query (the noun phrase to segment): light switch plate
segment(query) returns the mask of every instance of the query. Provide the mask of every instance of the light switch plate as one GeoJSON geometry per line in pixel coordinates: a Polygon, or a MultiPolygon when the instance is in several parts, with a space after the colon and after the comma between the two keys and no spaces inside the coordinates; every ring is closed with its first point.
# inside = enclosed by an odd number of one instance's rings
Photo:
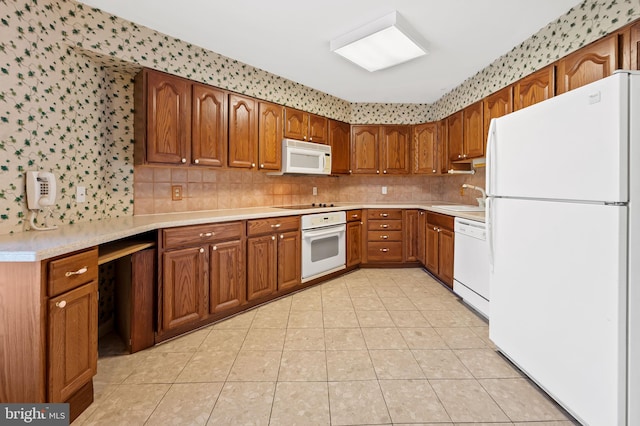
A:
{"type": "Polygon", "coordinates": [[[76,202],[78,203],[82,203],[86,202],[86,187],[82,186],[77,186],[76,189],[76,202]]]}
{"type": "Polygon", "coordinates": [[[381,189],[381,193],[384,195],[388,194],[387,193],[387,186],[382,186],[381,189]]]}

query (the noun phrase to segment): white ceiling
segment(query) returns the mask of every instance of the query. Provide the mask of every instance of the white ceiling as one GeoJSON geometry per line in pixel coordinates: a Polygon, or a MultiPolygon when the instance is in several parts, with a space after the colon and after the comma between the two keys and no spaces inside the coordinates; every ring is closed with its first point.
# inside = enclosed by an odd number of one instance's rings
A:
{"type": "Polygon", "coordinates": [[[582,1],[579,0],[241,0],[82,0],[81,2],[253,66],[351,102],[402,103],[432,103],[582,1]],[[430,54],[393,68],[370,73],[329,51],[329,41],[396,9],[428,42],[430,54]]]}

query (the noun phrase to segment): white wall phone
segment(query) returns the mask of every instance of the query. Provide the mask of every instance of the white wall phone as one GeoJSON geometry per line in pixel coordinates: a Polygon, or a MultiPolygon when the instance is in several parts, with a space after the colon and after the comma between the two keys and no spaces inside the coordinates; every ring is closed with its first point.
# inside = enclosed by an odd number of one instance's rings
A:
{"type": "Polygon", "coordinates": [[[44,227],[35,225],[35,210],[39,210],[43,208],[47,208],[55,204],[57,191],[56,179],[54,173],[39,171],[27,171],[26,176],[27,207],[30,211],[30,224],[32,229],[37,230],[46,230],[55,229],[57,226],[47,226],[46,219],[44,227]]]}

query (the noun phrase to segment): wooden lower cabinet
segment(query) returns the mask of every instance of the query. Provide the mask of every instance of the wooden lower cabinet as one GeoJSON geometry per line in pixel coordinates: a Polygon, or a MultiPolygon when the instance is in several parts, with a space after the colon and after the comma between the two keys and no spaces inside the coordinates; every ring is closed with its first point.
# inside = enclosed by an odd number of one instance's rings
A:
{"type": "Polygon", "coordinates": [[[426,222],[426,268],[435,275],[450,288],[453,288],[454,232],[454,217],[431,212],[428,212],[426,222]]]}
{"type": "Polygon", "coordinates": [[[161,310],[162,316],[160,331],[168,331],[179,328],[190,323],[196,323],[203,320],[207,314],[205,299],[205,292],[207,277],[207,253],[203,247],[191,247],[164,252],[162,257],[163,271],[163,277],[161,310]]]}
{"type": "Polygon", "coordinates": [[[366,249],[366,263],[371,264],[401,264],[403,261],[403,212],[399,209],[369,209],[366,213],[367,224],[366,249]]]}
{"type": "Polygon", "coordinates": [[[275,235],[264,235],[256,237],[249,237],[247,240],[247,300],[251,301],[257,299],[268,296],[276,291],[277,287],[277,244],[275,235]]]}
{"type": "Polygon", "coordinates": [[[413,210],[403,210],[403,233],[404,231],[403,240],[404,245],[403,256],[403,262],[417,262],[419,259],[418,243],[420,238],[419,229],[419,225],[420,211],[411,209],[413,210]]]}
{"type": "Polygon", "coordinates": [[[98,304],[98,282],[94,281],[52,298],[48,302],[48,401],[53,402],[65,402],[79,389],[89,382],[97,372],[98,304]]]}
{"type": "Polygon", "coordinates": [[[354,221],[346,223],[346,267],[349,268],[360,264],[362,257],[362,223],[360,220],[354,221]]]}
{"type": "Polygon", "coordinates": [[[209,264],[209,314],[215,314],[243,305],[246,301],[246,281],[244,264],[245,256],[244,240],[234,240],[211,245],[209,255],[210,259],[209,264]]]}
{"type": "Polygon", "coordinates": [[[277,256],[278,260],[277,275],[277,289],[281,290],[295,287],[299,285],[301,281],[301,237],[299,231],[292,231],[279,234],[277,238],[277,256]]]}
{"type": "Polygon", "coordinates": [[[426,224],[427,215],[425,211],[420,211],[418,221],[418,228],[417,251],[417,257],[419,262],[424,266],[427,264],[427,222],[426,224]]]}

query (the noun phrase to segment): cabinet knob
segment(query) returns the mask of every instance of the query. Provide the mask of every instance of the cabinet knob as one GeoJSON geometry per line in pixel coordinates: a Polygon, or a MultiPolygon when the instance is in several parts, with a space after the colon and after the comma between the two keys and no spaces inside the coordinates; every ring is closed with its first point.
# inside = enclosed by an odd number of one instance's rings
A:
{"type": "Polygon", "coordinates": [[[195,159],[194,162],[194,164],[199,164],[199,159],[195,159]]]}
{"type": "Polygon", "coordinates": [[[381,252],[385,252],[385,253],[389,251],[389,249],[387,248],[383,248],[379,249],[381,252]]]}
{"type": "Polygon", "coordinates": [[[216,234],[213,232],[207,232],[205,233],[200,233],[200,237],[203,238],[209,238],[216,234]]]}
{"type": "Polygon", "coordinates": [[[255,163],[251,163],[251,168],[253,168],[257,165],[255,163]]]}
{"type": "Polygon", "coordinates": [[[307,137],[305,136],[303,136],[303,140],[306,141],[307,139],[307,137]]]}
{"type": "Polygon", "coordinates": [[[313,141],[313,138],[311,137],[310,136],[309,141],[313,141]]]}
{"type": "Polygon", "coordinates": [[[215,251],[217,251],[217,246],[215,245],[211,248],[215,251]]]}
{"type": "Polygon", "coordinates": [[[467,154],[463,154],[463,158],[467,158],[467,154]]]}
{"type": "Polygon", "coordinates": [[[380,236],[381,239],[385,239],[385,240],[389,238],[388,235],[384,235],[380,236]]]}
{"type": "Polygon", "coordinates": [[[361,220],[360,224],[363,225],[363,222],[361,220]]]}
{"type": "Polygon", "coordinates": [[[199,251],[200,253],[204,253],[205,252],[204,248],[200,248],[199,251]]]}
{"type": "Polygon", "coordinates": [[[274,240],[277,238],[274,236],[272,236],[271,239],[274,240]]]}
{"type": "Polygon", "coordinates": [[[384,169],[383,174],[387,174],[387,170],[385,170],[384,169]]]}
{"type": "Polygon", "coordinates": [[[58,302],[57,301],[55,305],[60,308],[64,308],[66,306],[67,302],[64,300],[58,302]]]}
{"type": "Polygon", "coordinates": [[[349,173],[350,174],[352,174],[352,170],[350,168],[349,173]]]}
{"type": "Polygon", "coordinates": [[[81,275],[87,272],[89,267],[85,266],[75,271],[69,271],[65,273],[65,277],[69,277],[75,275],[81,275]]]}
{"type": "Polygon", "coordinates": [[[386,213],[381,213],[380,216],[383,217],[388,217],[388,214],[386,213]]]}
{"type": "Polygon", "coordinates": [[[436,173],[436,170],[434,169],[433,168],[432,173],[436,173]]]}
{"type": "Polygon", "coordinates": [[[379,174],[381,172],[378,170],[376,170],[376,174],[379,174]]]}
{"type": "Polygon", "coordinates": [[[260,164],[260,168],[264,168],[265,167],[264,164],[260,164]]]}
{"type": "Polygon", "coordinates": [[[187,162],[187,159],[186,158],[182,158],[181,161],[183,164],[187,162]]]}
{"type": "Polygon", "coordinates": [[[462,158],[462,155],[460,154],[458,154],[457,158],[462,158]]]}
{"type": "Polygon", "coordinates": [[[423,213],[421,210],[420,215],[424,215],[424,211],[423,213]]]}
{"type": "Polygon", "coordinates": [[[433,227],[433,230],[436,231],[439,229],[437,227],[433,227]]]}
{"type": "Polygon", "coordinates": [[[380,228],[386,229],[387,227],[388,229],[388,224],[383,224],[379,226],[381,227],[380,228]]]}
{"type": "Polygon", "coordinates": [[[280,234],[280,239],[283,239],[284,237],[284,235],[282,234],[280,234]]]}
{"type": "Polygon", "coordinates": [[[271,228],[275,228],[276,229],[281,227],[281,224],[279,223],[277,224],[273,224],[272,223],[271,228]]]}

